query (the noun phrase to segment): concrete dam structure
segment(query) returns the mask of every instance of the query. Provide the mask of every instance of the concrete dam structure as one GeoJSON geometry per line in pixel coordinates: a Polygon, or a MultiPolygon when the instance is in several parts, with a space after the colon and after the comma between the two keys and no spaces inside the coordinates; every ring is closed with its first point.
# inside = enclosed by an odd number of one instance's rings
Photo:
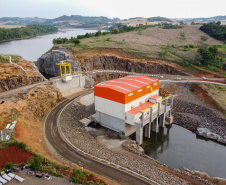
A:
{"type": "Polygon", "coordinates": [[[150,137],[151,127],[153,132],[158,132],[158,126],[164,126],[165,122],[172,123],[173,119],[171,114],[171,110],[173,105],[173,97],[168,97],[164,99],[159,95],[159,80],[145,76],[137,75],[130,75],[125,77],[99,84],[94,87],[95,105],[95,109],[96,113],[95,120],[105,127],[115,131],[120,132],[128,136],[136,132],[136,140],[138,144],[142,144],[143,140],[143,129],[145,129],[145,137],[150,137]]]}

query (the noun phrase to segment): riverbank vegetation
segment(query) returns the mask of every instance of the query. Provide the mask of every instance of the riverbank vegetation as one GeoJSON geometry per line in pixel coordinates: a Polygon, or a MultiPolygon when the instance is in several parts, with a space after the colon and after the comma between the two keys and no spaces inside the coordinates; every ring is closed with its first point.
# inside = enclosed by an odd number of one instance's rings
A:
{"type": "Polygon", "coordinates": [[[29,37],[32,37],[40,35],[52,33],[58,30],[56,27],[45,25],[27,25],[29,26],[18,28],[8,29],[0,28],[0,42],[8,41],[10,40],[21,39],[29,37]]]}

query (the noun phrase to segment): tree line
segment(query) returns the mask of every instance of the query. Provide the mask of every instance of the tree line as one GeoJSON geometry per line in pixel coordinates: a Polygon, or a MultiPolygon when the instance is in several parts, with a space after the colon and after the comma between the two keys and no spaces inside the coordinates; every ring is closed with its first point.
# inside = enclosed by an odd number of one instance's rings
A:
{"type": "Polygon", "coordinates": [[[201,26],[200,29],[201,30],[209,35],[214,38],[221,41],[226,41],[226,25],[221,25],[221,22],[220,21],[216,22],[206,23],[201,26]]]}
{"type": "Polygon", "coordinates": [[[16,39],[26,38],[27,37],[31,37],[39,35],[51,33],[56,31],[59,30],[55,27],[47,25],[27,25],[29,26],[18,28],[8,29],[0,28],[0,42],[5,41],[16,39]]]}

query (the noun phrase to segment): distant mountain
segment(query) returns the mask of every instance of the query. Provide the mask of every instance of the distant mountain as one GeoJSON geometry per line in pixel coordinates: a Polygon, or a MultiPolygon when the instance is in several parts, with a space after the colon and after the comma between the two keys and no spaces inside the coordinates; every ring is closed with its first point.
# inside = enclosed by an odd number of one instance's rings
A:
{"type": "MultiPolygon", "coordinates": [[[[111,26],[118,22],[119,22],[123,21],[118,18],[114,18],[112,19],[107,17],[101,16],[98,17],[90,16],[72,15],[70,16],[64,15],[57,18],[51,19],[42,18],[34,17],[21,18],[19,17],[1,17],[0,20],[0,25],[20,25],[37,24],[48,25],[60,27],[85,28],[106,28],[111,26]]],[[[200,23],[217,21],[221,21],[222,23],[226,23],[226,15],[224,16],[218,16],[207,18],[173,18],[159,17],[161,16],[147,18],[139,17],[129,18],[128,21],[132,21],[135,20],[140,19],[139,21],[143,20],[151,22],[157,21],[164,22],[174,22],[172,21],[179,22],[181,21],[186,22],[191,22],[200,23]]],[[[127,22],[127,19],[123,20],[127,22]]]]}
{"type": "Polygon", "coordinates": [[[20,25],[37,24],[48,25],[60,27],[65,27],[84,28],[94,28],[107,26],[120,20],[121,19],[117,18],[112,19],[102,16],[96,17],[86,16],[74,15],[68,16],[64,15],[54,19],[46,19],[34,17],[35,18],[30,18],[10,17],[4,17],[0,18],[0,24],[9,25],[20,25]]]}
{"type": "Polygon", "coordinates": [[[134,18],[129,18],[129,20],[142,19],[144,18],[142,17],[132,17],[134,18]]]}
{"type": "Polygon", "coordinates": [[[24,18],[16,17],[1,17],[0,20],[0,24],[3,25],[21,25],[36,24],[41,24],[45,22],[45,21],[49,19],[34,17],[28,17],[24,18]]]}
{"type": "Polygon", "coordinates": [[[152,17],[148,18],[148,21],[151,22],[159,21],[164,22],[172,22],[174,21],[168,18],[164,17],[157,16],[159,17],[152,17]]]}
{"type": "Polygon", "coordinates": [[[171,20],[178,21],[189,22],[204,23],[214,22],[221,21],[223,24],[223,22],[226,23],[226,15],[224,16],[217,16],[206,18],[176,18],[171,20]]]}

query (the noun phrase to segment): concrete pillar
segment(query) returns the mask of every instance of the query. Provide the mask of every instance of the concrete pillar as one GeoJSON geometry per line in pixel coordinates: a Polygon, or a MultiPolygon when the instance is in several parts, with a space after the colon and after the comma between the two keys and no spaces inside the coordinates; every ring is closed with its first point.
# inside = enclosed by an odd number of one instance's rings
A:
{"type": "Polygon", "coordinates": [[[166,112],[167,109],[168,99],[165,99],[165,108],[164,112],[166,112]]]}
{"type": "Polygon", "coordinates": [[[143,142],[143,128],[140,124],[136,124],[136,141],[138,145],[141,145],[143,142]]]}
{"type": "Polygon", "coordinates": [[[144,122],[144,112],[142,111],[139,112],[142,114],[141,119],[141,125],[143,128],[144,122]]]}
{"type": "Polygon", "coordinates": [[[153,117],[152,119],[153,115],[153,107],[149,107],[150,109],[150,122],[151,124],[153,117]]]}
{"type": "Polygon", "coordinates": [[[160,116],[160,122],[159,126],[161,127],[165,127],[165,112],[164,114],[160,116]]]}
{"type": "Polygon", "coordinates": [[[145,127],[145,137],[150,138],[151,124],[152,123],[147,123],[149,124],[145,125],[144,129],[145,127]]]}
{"type": "Polygon", "coordinates": [[[158,117],[153,121],[152,130],[152,131],[158,133],[158,117]]]}

